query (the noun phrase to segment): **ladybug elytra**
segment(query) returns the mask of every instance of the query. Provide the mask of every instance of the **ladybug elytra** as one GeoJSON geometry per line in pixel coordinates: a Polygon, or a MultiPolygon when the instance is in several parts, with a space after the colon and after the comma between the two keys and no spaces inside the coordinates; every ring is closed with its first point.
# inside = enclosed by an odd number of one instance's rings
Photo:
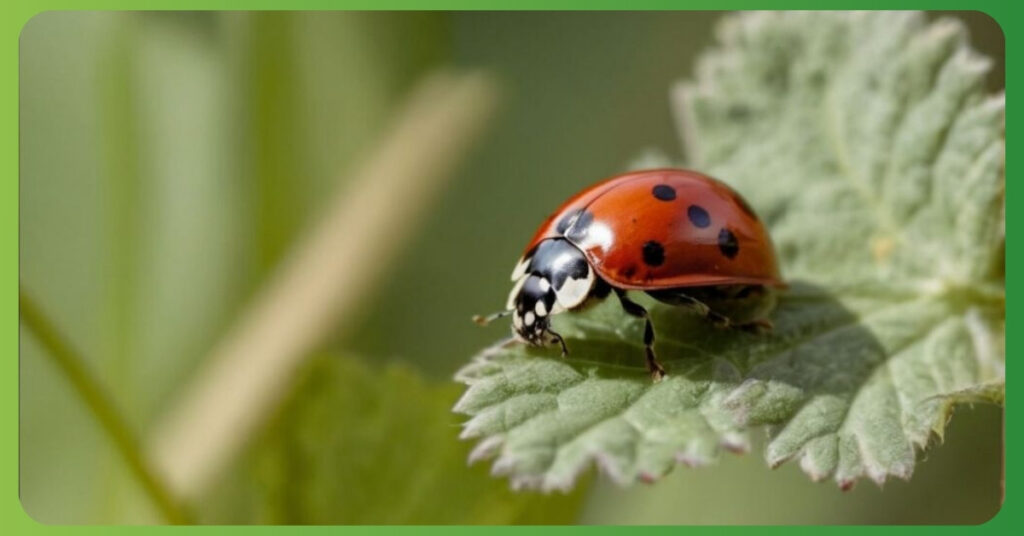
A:
{"type": "Polygon", "coordinates": [[[614,292],[626,313],[645,320],[644,341],[647,367],[655,381],[666,374],[653,353],[654,331],[647,309],[627,297],[626,291],[642,291],[661,302],[691,308],[719,326],[749,327],[770,326],[766,318],[775,305],[775,289],[784,286],[779,273],[772,242],[760,220],[742,197],[725,184],[695,171],[676,169],[652,169],[621,174],[588,187],[565,202],[537,230],[511,274],[514,284],[504,311],[476,321],[483,324],[511,313],[515,337],[533,345],[559,342],[564,356],[568,353],[563,337],[551,329],[550,316],[567,311],[578,311],[614,292]]]}

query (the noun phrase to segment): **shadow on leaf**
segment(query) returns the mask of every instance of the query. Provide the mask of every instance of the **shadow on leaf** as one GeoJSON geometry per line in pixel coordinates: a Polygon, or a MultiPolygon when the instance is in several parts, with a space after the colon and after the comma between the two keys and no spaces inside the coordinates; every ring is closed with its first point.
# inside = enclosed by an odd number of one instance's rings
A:
{"type": "Polygon", "coordinates": [[[577,475],[593,461],[619,484],[659,478],[679,462],[697,466],[713,461],[720,450],[748,451],[747,426],[778,424],[768,448],[769,463],[775,465],[795,456],[816,480],[834,474],[843,486],[865,473],[908,475],[913,462],[913,445],[901,428],[905,402],[893,381],[885,381],[888,359],[919,343],[930,331],[929,325],[903,320],[913,302],[878,300],[856,301],[864,309],[854,310],[820,287],[797,281],[782,296],[771,318],[776,328],[764,334],[717,328],[683,309],[657,305],[650,307],[658,334],[656,349],[670,375],[659,383],[651,382],[644,367],[641,323],[621,312],[614,301],[607,301],[586,312],[558,317],[556,326],[570,344],[570,357],[562,359],[555,348],[536,348],[506,341],[486,350],[456,376],[469,387],[454,410],[472,416],[464,427],[463,438],[483,438],[472,459],[495,457],[494,472],[509,475],[514,487],[569,489],[577,475]],[[876,326],[885,326],[886,340],[878,339],[876,326]]]}

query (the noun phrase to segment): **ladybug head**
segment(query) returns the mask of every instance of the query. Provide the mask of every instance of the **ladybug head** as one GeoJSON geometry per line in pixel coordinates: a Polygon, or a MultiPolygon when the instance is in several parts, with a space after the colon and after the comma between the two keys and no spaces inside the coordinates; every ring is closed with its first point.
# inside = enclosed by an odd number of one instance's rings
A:
{"type": "Polygon", "coordinates": [[[557,298],[549,280],[535,274],[525,275],[522,285],[512,300],[513,328],[516,334],[525,341],[534,344],[542,344],[545,340],[545,336],[550,326],[549,315],[561,312],[561,307],[556,310],[557,304],[557,298]]]}
{"type": "Polygon", "coordinates": [[[513,313],[513,330],[518,337],[529,343],[539,345],[545,343],[550,327],[550,316],[581,306],[589,297],[597,279],[584,254],[569,242],[561,238],[553,238],[542,241],[520,261],[513,273],[514,287],[509,297],[507,307],[513,313]]]}

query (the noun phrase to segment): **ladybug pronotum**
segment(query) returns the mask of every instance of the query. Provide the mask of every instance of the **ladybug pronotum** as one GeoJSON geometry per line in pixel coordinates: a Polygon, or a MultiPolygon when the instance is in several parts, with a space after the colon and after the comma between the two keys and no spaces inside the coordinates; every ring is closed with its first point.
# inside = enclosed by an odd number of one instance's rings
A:
{"type": "Polygon", "coordinates": [[[566,201],[538,229],[512,272],[513,287],[504,311],[476,321],[482,324],[512,313],[515,338],[534,345],[558,342],[564,356],[569,352],[561,335],[551,329],[550,316],[564,312],[581,310],[614,292],[626,313],[645,320],[644,341],[647,367],[655,381],[666,375],[653,352],[655,333],[646,308],[628,298],[626,291],[643,291],[659,301],[695,310],[717,326],[770,327],[766,317],[775,306],[775,289],[783,286],[771,239],[756,214],[739,194],[719,181],[695,171],[676,169],[654,169],[621,174],[591,186],[566,201]]]}

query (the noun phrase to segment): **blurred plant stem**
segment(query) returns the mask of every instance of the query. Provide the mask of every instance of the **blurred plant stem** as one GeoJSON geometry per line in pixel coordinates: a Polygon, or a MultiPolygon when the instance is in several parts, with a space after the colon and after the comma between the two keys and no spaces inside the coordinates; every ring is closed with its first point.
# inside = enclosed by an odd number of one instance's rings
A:
{"type": "Polygon", "coordinates": [[[179,504],[147,462],[140,448],[140,443],[121,413],[104,390],[95,376],[86,368],[84,360],[59,333],[24,289],[19,287],[19,305],[21,322],[30,331],[46,350],[45,354],[52,358],[61,373],[67,378],[111,440],[131,471],[167,521],[174,524],[188,524],[192,522],[192,518],[183,505],[179,504]]]}
{"type": "Polygon", "coordinates": [[[190,498],[198,496],[280,402],[297,368],[327,333],[346,329],[359,303],[380,281],[381,267],[391,262],[450,173],[493,109],[495,93],[491,79],[479,74],[441,73],[428,76],[413,92],[390,131],[327,207],[324,219],[294,247],[280,269],[214,349],[197,375],[155,430],[151,447],[158,468],[179,495],[190,498]]]}

